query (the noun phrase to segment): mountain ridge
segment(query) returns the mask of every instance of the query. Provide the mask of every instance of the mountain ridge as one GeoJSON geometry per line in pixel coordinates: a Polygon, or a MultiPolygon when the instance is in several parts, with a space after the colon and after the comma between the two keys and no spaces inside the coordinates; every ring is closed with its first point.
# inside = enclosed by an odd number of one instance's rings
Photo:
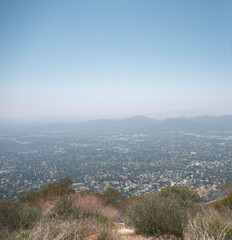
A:
{"type": "Polygon", "coordinates": [[[118,133],[139,134],[137,133],[145,134],[158,132],[179,131],[193,131],[197,132],[208,131],[232,131],[232,115],[218,116],[211,116],[207,115],[190,118],[183,117],[177,118],[170,118],[163,120],[159,120],[140,115],[137,115],[132,117],[120,119],[101,119],[70,123],[65,122],[61,123],[40,123],[0,124],[1,129],[12,129],[20,127],[20,129],[27,129],[29,128],[34,129],[58,131],[76,131],[81,134],[93,134],[118,133]]]}

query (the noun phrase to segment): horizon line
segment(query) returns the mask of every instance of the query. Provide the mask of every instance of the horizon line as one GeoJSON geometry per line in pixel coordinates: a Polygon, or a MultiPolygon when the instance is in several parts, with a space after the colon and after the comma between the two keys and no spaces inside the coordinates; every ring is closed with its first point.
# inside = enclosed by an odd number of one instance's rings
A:
{"type": "Polygon", "coordinates": [[[191,119],[201,117],[214,117],[212,118],[227,117],[232,116],[232,112],[231,114],[222,114],[218,115],[208,114],[203,114],[191,116],[187,116],[181,115],[174,117],[155,118],[146,116],[147,115],[139,114],[133,115],[125,117],[113,118],[103,117],[105,118],[95,118],[83,120],[78,120],[78,118],[73,117],[60,117],[48,118],[32,119],[12,118],[7,119],[3,118],[0,118],[0,124],[19,124],[28,123],[26,124],[35,123],[83,123],[93,121],[106,120],[117,121],[139,117],[159,121],[164,121],[170,119],[191,119]]]}

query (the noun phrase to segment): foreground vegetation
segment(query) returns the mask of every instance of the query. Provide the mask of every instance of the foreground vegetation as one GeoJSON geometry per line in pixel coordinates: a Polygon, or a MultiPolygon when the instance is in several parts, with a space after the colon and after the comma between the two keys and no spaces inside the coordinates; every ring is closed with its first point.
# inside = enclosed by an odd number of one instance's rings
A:
{"type": "Polygon", "coordinates": [[[193,240],[225,240],[223,239],[232,240],[232,210],[231,212],[232,205],[227,205],[221,206],[220,210],[214,206],[218,205],[216,202],[212,205],[203,205],[198,203],[199,198],[195,192],[184,188],[175,186],[165,188],[155,195],[145,195],[131,205],[127,214],[129,222],[136,230],[137,234],[158,236],[163,235],[172,235],[180,239],[193,240]]]}
{"type": "Polygon", "coordinates": [[[69,185],[73,182],[68,178],[64,178],[58,183],[48,185],[46,188],[39,191],[28,193],[19,198],[16,202],[8,201],[0,202],[0,240],[6,239],[17,240],[50,240],[54,239],[61,240],[74,240],[78,239],[83,240],[112,240],[123,239],[121,235],[117,234],[116,227],[116,222],[125,222],[127,226],[135,229],[136,234],[147,236],[156,236],[167,235],[177,239],[194,240],[227,240],[232,239],[232,195],[230,191],[226,198],[209,205],[205,205],[199,204],[200,199],[197,192],[181,187],[176,186],[164,188],[159,193],[127,198],[123,196],[114,189],[109,189],[102,194],[95,194],[87,191],[77,194],[69,185]]]}

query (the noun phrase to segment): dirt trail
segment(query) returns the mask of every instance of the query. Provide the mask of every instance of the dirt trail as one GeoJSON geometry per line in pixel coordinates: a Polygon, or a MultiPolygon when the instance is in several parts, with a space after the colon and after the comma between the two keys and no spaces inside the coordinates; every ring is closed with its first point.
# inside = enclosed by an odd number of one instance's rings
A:
{"type": "Polygon", "coordinates": [[[126,227],[123,223],[117,223],[116,227],[117,226],[115,231],[120,234],[121,238],[121,239],[126,240],[179,240],[176,237],[170,236],[151,237],[147,237],[140,235],[135,234],[135,231],[131,228],[126,227]]]}
{"type": "Polygon", "coordinates": [[[121,235],[122,239],[125,240],[178,240],[177,238],[168,236],[154,237],[145,237],[140,235],[132,234],[134,235],[130,234],[132,235],[121,235]]]}
{"type": "Polygon", "coordinates": [[[126,235],[121,237],[123,238],[121,239],[126,240],[178,240],[175,238],[171,238],[170,236],[164,237],[166,236],[160,237],[146,237],[138,235],[126,235]]]}

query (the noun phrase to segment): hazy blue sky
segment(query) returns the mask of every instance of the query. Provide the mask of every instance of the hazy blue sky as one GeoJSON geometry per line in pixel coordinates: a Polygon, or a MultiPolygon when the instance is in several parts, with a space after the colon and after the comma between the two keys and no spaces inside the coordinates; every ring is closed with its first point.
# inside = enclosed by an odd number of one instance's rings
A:
{"type": "Polygon", "coordinates": [[[31,119],[54,118],[65,118],[86,119],[108,117],[114,118],[141,114],[149,116],[193,115],[204,114],[232,114],[232,0],[227,0],[120,0],[84,0],[80,1],[62,0],[27,0],[0,0],[0,118],[26,118],[31,119]]]}

